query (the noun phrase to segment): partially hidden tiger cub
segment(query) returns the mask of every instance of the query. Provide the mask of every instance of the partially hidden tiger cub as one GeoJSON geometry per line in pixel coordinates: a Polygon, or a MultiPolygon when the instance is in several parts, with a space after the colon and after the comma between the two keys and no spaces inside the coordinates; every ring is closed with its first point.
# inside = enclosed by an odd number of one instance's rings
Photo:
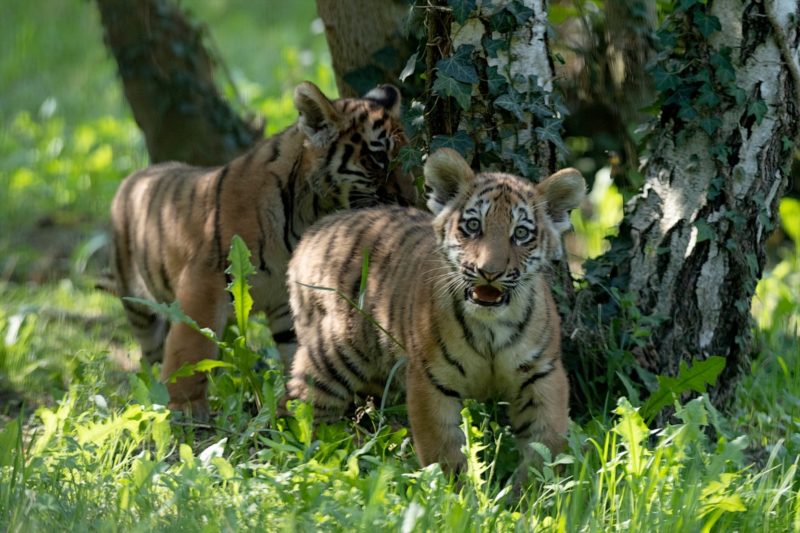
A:
{"type": "MultiPolygon", "coordinates": [[[[113,235],[112,268],[116,294],[164,302],[177,301],[185,313],[203,326],[221,333],[232,309],[226,290],[226,257],[233,235],[241,235],[251,251],[258,273],[251,279],[255,311],[265,311],[276,340],[292,329],[285,278],[288,259],[306,228],[326,214],[342,208],[367,206],[385,202],[414,204],[415,191],[412,179],[389,164],[406,140],[400,122],[400,91],[386,84],[371,91],[361,99],[330,100],[314,85],[306,81],[296,87],[293,100],[301,118],[293,125],[261,143],[223,167],[201,168],[178,163],[157,164],[127,177],[120,186],[112,203],[111,218],[113,235]]],[[[124,299],[122,303],[145,358],[152,362],[163,358],[161,374],[165,381],[181,365],[217,356],[215,345],[183,323],[172,324],[146,307],[124,299]]],[[[201,417],[207,416],[205,373],[167,383],[172,407],[190,410],[201,417]]]]}
{"type": "Polygon", "coordinates": [[[534,455],[528,442],[540,441],[556,452],[563,444],[568,422],[568,383],[560,355],[560,322],[545,271],[562,250],[560,234],[569,227],[568,212],[580,204],[586,185],[578,170],[564,169],[536,184],[501,172],[476,174],[454,150],[442,149],[430,156],[424,168],[426,183],[431,189],[427,205],[434,215],[411,208],[381,207],[329,216],[307,231],[289,263],[288,284],[298,343],[287,387],[287,399],[299,398],[313,403],[317,421],[339,419],[355,394],[382,391],[390,370],[404,354],[408,357],[404,386],[414,444],[421,465],[440,462],[449,470],[463,467],[461,416],[462,400],[498,398],[509,403],[508,415],[524,459],[520,469],[524,472],[534,455]],[[362,313],[341,295],[355,302],[361,292],[363,253],[369,253],[362,313]]]}

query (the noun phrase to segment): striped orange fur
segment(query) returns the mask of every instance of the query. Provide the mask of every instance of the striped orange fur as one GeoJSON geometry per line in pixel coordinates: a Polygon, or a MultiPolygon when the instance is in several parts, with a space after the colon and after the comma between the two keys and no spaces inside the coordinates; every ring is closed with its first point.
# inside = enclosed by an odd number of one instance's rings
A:
{"type": "Polygon", "coordinates": [[[556,452],[562,446],[568,422],[568,383],[560,355],[560,322],[546,275],[551,259],[561,254],[561,233],[569,227],[568,214],[583,199],[585,182],[575,169],[564,169],[536,185],[513,175],[490,173],[476,175],[455,151],[443,149],[430,156],[424,168],[432,214],[411,208],[382,207],[330,215],[311,228],[302,239],[289,264],[288,283],[298,342],[286,396],[313,402],[317,420],[339,419],[356,394],[365,394],[384,384],[397,359],[408,356],[404,385],[414,442],[421,465],[437,462],[458,470],[464,462],[460,412],[463,399],[500,399],[509,403],[508,414],[527,464],[532,457],[531,441],[540,441],[556,452]],[[355,301],[360,288],[363,251],[370,253],[364,308],[402,347],[334,292],[317,289],[331,287],[355,301]]]}
{"type": "MultiPolygon", "coordinates": [[[[183,311],[199,323],[220,333],[231,312],[224,271],[231,238],[237,234],[247,243],[258,271],[252,280],[255,311],[265,311],[277,340],[289,335],[292,326],[285,283],[286,263],[305,229],[324,215],[343,208],[367,206],[385,202],[413,203],[415,194],[411,178],[389,164],[405,140],[400,121],[400,94],[393,86],[380,86],[361,99],[328,100],[312,83],[304,82],[295,89],[294,102],[301,116],[296,123],[221,168],[200,168],[178,163],[155,164],[124,179],[110,208],[113,233],[112,271],[119,297],[130,296],[164,302],[178,301],[183,311]]],[[[123,299],[123,305],[144,357],[152,362],[164,358],[161,373],[164,380],[184,364],[215,357],[216,346],[184,324],[170,324],[147,308],[123,299]]],[[[195,414],[205,415],[205,375],[197,375],[168,384],[172,406],[193,410],[195,414]]]]}

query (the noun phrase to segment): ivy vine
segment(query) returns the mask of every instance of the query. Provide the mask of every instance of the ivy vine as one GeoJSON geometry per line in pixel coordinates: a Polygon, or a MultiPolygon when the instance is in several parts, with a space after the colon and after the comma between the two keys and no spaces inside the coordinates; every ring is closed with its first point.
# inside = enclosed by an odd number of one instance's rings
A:
{"type": "MultiPolygon", "coordinates": [[[[424,71],[416,74],[429,80],[430,91],[422,99],[412,102],[407,114],[407,125],[412,135],[412,145],[401,152],[399,159],[406,170],[418,165],[424,152],[448,146],[460,152],[476,170],[487,169],[510,172],[535,180],[553,170],[557,150],[567,151],[560,134],[566,111],[558,96],[541,88],[535,76],[511,73],[511,62],[502,57],[510,53],[513,37],[526,25],[531,24],[535,12],[517,0],[485,0],[479,6],[476,0],[442,0],[437,3],[426,3],[418,8],[432,10],[434,16],[445,13],[448,18],[444,26],[449,27],[453,20],[458,28],[470,23],[483,29],[480,41],[451,47],[451,35],[441,36],[448,41],[441,48],[446,52],[424,71]],[[424,118],[437,106],[442,109],[447,123],[444,127],[426,131],[424,118]]],[[[418,61],[413,56],[403,74],[409,75],[418,61]]]]}

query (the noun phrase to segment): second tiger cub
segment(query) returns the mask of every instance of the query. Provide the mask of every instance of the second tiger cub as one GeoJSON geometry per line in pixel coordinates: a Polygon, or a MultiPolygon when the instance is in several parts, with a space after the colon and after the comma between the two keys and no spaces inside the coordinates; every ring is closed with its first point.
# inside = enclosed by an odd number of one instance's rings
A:
{"type": "Polygon", "coordinates": [[[463,466],[461,416],[463,398],[507,400],[511,424],[524,457],[523,470],[532,458],[529,442],[538,440],[557,452],[563,444],[568,422],[568,382],[561,362],[559,318],[545,273],[552,258],[561,254],[561,233],[569,227],[568,214],[582,199],[586,183],[576,169],[561,170],[537,185],[512,175],[496,173],[475,174],[457,152],[444,149],[432,154],[425,166],[425,178],[432,191],[427,202],[434,215],[410,208],[388,207],[337,214],[324,219],[306,233],[289,263],[288,284],[298,341],[287,396],[313,402],[316,419],[339,419],[355,394],[382,387],[397,359],[407,354],[405,389],[414,443],[421,465],[439,462],[453,470],[463,466]],[[370,254],[363,310],[395,338],[391,338],[335,292],[321,290],[317,287],[333,288],[355,301],[360,290],[363,249],[370,254]]]}

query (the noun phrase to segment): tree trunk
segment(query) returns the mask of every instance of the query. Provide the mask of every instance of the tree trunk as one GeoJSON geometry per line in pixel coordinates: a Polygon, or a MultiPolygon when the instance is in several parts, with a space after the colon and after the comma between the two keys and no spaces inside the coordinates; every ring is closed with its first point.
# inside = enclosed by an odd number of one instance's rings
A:
{"type": "Polygon", "coordinates": [[[404,22],[409,8],[407,0],[347,0],[346,4],[339,0],[317,0],[317,12],[324,23],[326,35],[340,96],[345,97],[359,97],[380,83],[398,84],[398,78],[408,58],[413,53],[413,44],[404,34],[404,22]]]}
{"type": "Polygon", "coordinates": [[[117,61],[126,97],[132,109],[135,120],[145,136],[148,152],[153,163],[170,160],[176,160],[198,165],[217,165],[231,160],[261,138],[261,126],[249,124],[238,116],[219,94],[213,79],[213,63],[202,43],[202,32],[188,21],[178,9],[167,0],[97,0],[105,33],[105,42],[117,61]]]}
{"type": "Polygon", "coordinates": [[[797,65],[800,9],[798,0],[758,1],[716,0],[707,7],[697,3],[682,11],[676,7],[672,29],[675,45],[652,72],[664,101],[649,159],[642,170],[646,180],[642,191],[629,202],[619,235],[609,252],[587,269],[591,280],[606,287],[611,286],[629,292],[642,315],[642,326],[651,329],[650,342],[634,350],[640,363],[654,373],[676,375],[680,362],[717,355],[727,358],[727,365],[711,398],[724,405],[737,377],[748,370],[751,339],[750,304],[765,262],[765,242],[774,224],[779,199],[786,185],[800,118],[800,78],[797,65]]]}
{"type": "Polygon", "coordinates": [[[426,47],[427,85],[425,108],[430,150],[447,145],[461,151],[476,170],[487,169],[513,172],[535,180],[552,173],[556,166],[556,145],[561,143],[559,132],[563,118],[558,109],[559,102],[552,91],[553,67],[548,50],[546,0],[498,0],[483,3],[472,11],[452,10],[444,0],[429,1],[425,7],[428,42],[426,47]]]}

